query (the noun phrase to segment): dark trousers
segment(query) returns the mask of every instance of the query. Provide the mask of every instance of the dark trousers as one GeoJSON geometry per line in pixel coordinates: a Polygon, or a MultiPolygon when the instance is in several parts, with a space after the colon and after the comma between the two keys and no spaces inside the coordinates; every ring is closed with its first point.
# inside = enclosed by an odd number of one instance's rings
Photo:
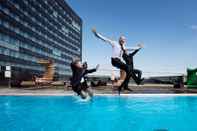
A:
{"type": "Polygon", "coordinates": [[[140,83],[141,79],[142,72],[140,70],[136,69],[134,69],[133,62],[133,56],[140,50],[135,50],[137,51],[132,52],[134,53],[128,54],[125,52],[123,54],[123,56],[122,56],[127,65],[130,67],[131,71],[131,73],[130,74],[133,79],[137,84],[140,83]]]}
{"type": "Polygon", "coordinates": [[[126,89],[130,91],[132,91],[132,90],[128,88],[128,84],[131,76],[135,82],[135,83],[140,84],[141,82],[141,78],[142,72],[140,70],[136,69],[133,68],[133,57],[138,51],[139,50],[135,51],[134,53],[129,54],[129,55],[124,52],[123,57],[123,58],[126,63],[126,64],[121,61],[120,59],[116,58],[112,58],[112,65],[116,67],[125,71],[126,73],[126,77],[125,79],[118,89],[119,90],[119,94],[122,88],[126,89]]]}
{"type": "Polygon", "coordinates": [[[111,64],[115,67],[119,69],[120,69],[124,70],[127,74],[131,71],[130,67],[119,59],[120,58],[111,58],[111,64]]]}
{"type": "Polygon", "coordinates": [[[141,80],[142,72],[141,70],[135,69],[133,71],[139,80],[141,80]]]}
{"type": "Polygon", "coordinates": [[[119,91],[120,92],[122,88],[126,89],[130,91],[132,90],[128,88],[128,84],[129,84],[130,77],[132,77],[136,84],[140,84],[141,80],[141,71],[134,69],[132,70],[131,71],[129,74],[127,74],[125,79],[118,89],[119,91]],[[138,75],[136,75],[137,72],[138,75]]]}
{"type": "Polygon", "coordinates": [[[85,81],[77,85],[73,86],[72,87],[73,91],[77,93],[79,95],[80,95],[82,90],[86,91],[89,87],[88,86],[86,79],[85,81]]]}
{"type": "MultiPolygon", "coordinates": [[[[111,58],[111,62],[114,67],[124,70],[126,73],[126,77],[124,81],[121,85],[118,90],[119,90],[119,94],[123,86],[125,88],[123,89],[128,89],[128,84],[130,77],[130,75],[129,75],[131,72],[131,67],[127,64],[126,64],[123,62],[118,58],[111,58]]],[[[134,73],[132,73],[132,76],[135,77],[134,73]]]]}
{"type": "Polygon", "coordinates": [[[136,83],[139,83],[139,80],[141,80],[141,74],[142,74],[140,70],[134,69],[133,70],[133,66],[129,65],[127,62],[127,60],[125,60],[130,58],[128,57],[125,59],[124,59],[126,62],[126,64],[123,62],[118,58],[112,58],[111,61],[112,65],[117,68],[121,69],[125,71],[128,77],[132,77],[136,83]],[[128,76],[129,73],[131,76],[128,76]],[[135,75],[138,74],[138,77],[135,75]]]}

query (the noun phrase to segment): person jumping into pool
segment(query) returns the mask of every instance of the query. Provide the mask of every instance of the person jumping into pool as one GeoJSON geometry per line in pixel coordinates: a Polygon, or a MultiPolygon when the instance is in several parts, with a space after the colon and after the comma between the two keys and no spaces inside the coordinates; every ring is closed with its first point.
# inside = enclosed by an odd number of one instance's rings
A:
{"type": "Polygon", "coordinates": [[[88,73],[92,73],[97,71],[99,67],[99,65],[95,66],[97,67],[93,69],[87,69],[87,67],[88,67],[86,62],[83,63],[83,65],[79,59],[75,59],[77,60],[73,60],[71,64],[72,75],[71,79],[71,83],[73,91],[75,92],[83,99],[87,98],[87,94],[91,97],[93,96],[93,92],[92,91],[89,87],[86,80],[86,76],[88,73]]]}
{"type": "MultiPolygon", "coordinates": [[[[141,44],[136,45],[140,48],[136,49],[134,49],[132,53],[127,53],[129,52],[122,47],[123,53],[122,57],[126,63],[128,65],[129,65],[132,71],[131,73],[131,77],[133,78],[137,85],[139,85],[144,79],[145,78],[141,78],[142,74],[142,71],[138,69],[135,69],[134,66],[133,58],[136,53],[143,48],[143,45],[141,44]]],[[[120,93],[121,90],[123,86],[125,90],[126,87],[126,89],[128,88],[129,78],[130,77],[126,77],[124,81],[121,85],[118,90],[119,90],[120,93]]]]}
{"type": "MultiPolygon", "coordinates": [[[[96,32],[96,29],[93,28],[92,31],[96,37],[104,41],[105,42],[109,43],[112,47],[112,52],[111,63],[114,67],[124,70],[126,72],[126,76],[125,80],[129,79],[131,77],[133,78],[135,82],[139,84],[141,80],[140,80],[135,76],[133,71],[131,67],[131,66],[128,65],[121,61],[122,53],[123,55],[123,50],[127,51],[130,50],[138,49],[141,47],[137,46],[139,47],[127,48],[125,48],[126,40],[127,39],[123,36],[120,36],[119,41],[114,41],[103,36],[99,33],[96,32]]],[[[127,82],[123,82],[120,87],[121,88],[118,88],[121,89],[123,86],[125,90],[126,89],[130,91],[133,91],[127,87],[129,86],[125,86],[125,83],[127,82]]],[[[120,93],[120,90],[119,89],[119,93],[120,93]]]]}

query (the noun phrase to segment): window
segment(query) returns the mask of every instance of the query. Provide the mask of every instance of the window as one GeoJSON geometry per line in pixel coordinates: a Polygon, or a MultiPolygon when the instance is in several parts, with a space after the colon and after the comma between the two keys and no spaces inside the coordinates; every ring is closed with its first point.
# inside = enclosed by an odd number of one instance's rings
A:
{"type": "Polygon", "coordinates": [[[17,9],[19,9],[19,5],[18,4],[14,4],[17,9]]]}
{"type": "Polygon", "coordinates": [[[1,4],[0,5],[0,10],[3,10],[3,8],[1,4]]]}
{"type": "Polygon", "coordinates": [[[10,52],[9,49],[5,49],[4,51],[4,55],[9,55],[10,52]]]}
{"type": "Polygon", "coordinates": [[[25,0],[24,2],[27,6],[28,5],[28,1],[25,0]]]}
{"type": "Polygon", "coordinates": [[[61,51],[57,50],[58,49],[53,49],[53,54],[57,56],[61,56],[61,51]]]}
{"type": "Polygon", "coordinates": [[[4,11],[6,14],[10,14],[10,11],[6,8],[5,7],[4,11]]]}

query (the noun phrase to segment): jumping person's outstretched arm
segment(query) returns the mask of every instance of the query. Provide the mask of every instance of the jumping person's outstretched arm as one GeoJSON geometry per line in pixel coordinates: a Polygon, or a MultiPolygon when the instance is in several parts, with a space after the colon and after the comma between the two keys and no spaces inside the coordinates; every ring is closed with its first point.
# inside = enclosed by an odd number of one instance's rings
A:
{"type": "Polygon", "coordinates": [[[87,69],[85,72],[85,74],[96,72],[96,69],[94,68],[92,69],[87,69]]]}
{"type": "Polygon", "coordinates": [[[99,67],[99,63],[96,67],[96,68],[91,69],[87,69],[85,72],[85,74],[92,73],[97,71],[99,67]]]}
{"type": "Polygon", "coordinates": [[[133,56],[141,49],[141,48],[135,50],[131,53],[129,54],[133,56]]]}
{"type": "Polygon", "coordinates": [[[142,47],[143,49],[143,45],[142,44],[138,44],[135,50],[134,48],[133,51],[130,55],[134,56],[142,47]]]}
{"type": "Polygon", "coordinates": [[[109,43],[110,45],[114,46],[114,41],[108,38],[103,36],[99,33],[96,32],[96,29],[93,28],[92,31],[95,36],[100,39],[104,41],[105,42],[109,43]]]}
{"type": "Polygon", "coordinates": [[[139,44],[135,47],[128,47],[124,49],[127,51],[133,51],[138,50],[144,47],[143,44],[139,44]]]}

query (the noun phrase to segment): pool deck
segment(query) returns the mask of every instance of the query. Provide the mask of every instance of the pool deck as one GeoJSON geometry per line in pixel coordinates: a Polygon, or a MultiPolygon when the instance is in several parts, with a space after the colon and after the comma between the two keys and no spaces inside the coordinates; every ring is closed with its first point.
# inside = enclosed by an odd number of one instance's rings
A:
{"type": "MultiPolygon", "coordinates": [[[[171,95],[175,94],[182,95],[186,94],[187,95],[191,94],[193,95],[197,95],[197,89],[189,89],[185,88],[179,89],[175,89],[174,90],[173,85],[147,84],[145,85],[138,86],[134,85],[130,85],[130,87],[133,91],[132,92],[124,91],[121,92],[121,95],[141,95],[139,94],[148,95],[165,95],[171,95]]],[[[31,88],[14,88],[0,87],[0,95],[56,95],[54,96],[58,95],[61,96],[72,95],[74,94],[72,90],[71,89],[67,89],[54,87],[43,88],[39,89],[31,88]]],[[[115,92],[112,87],[113,86],[106,86],[104,87],[95,87],[93,88],[95,96],[96,95],[116,95],[118,94],[116,90],[115,92]]]]}

